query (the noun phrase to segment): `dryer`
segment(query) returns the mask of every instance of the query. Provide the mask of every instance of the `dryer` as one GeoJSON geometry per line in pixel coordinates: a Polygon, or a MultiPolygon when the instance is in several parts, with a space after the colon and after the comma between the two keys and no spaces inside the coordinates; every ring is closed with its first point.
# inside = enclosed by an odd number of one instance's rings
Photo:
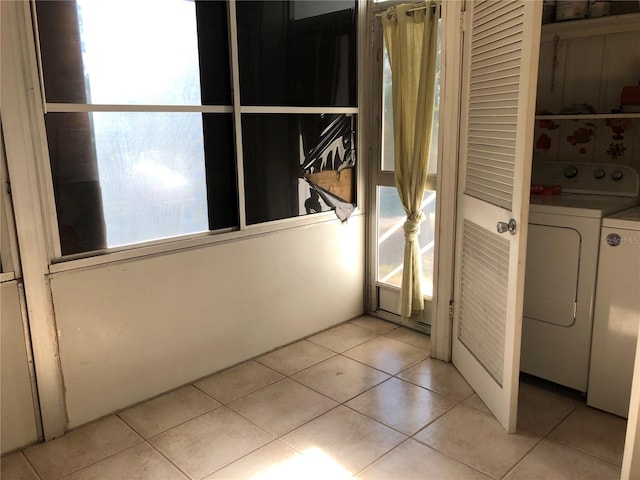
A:
{"type": "Polygon", "coordinates": [[[532,172],[532,185],[556,186],[561,193],[548,195],[538,194],[531,196],[523,316],[521,359],[521,371],[583,392],[587,392],[596,281],[599,251],[600,230],[603,217],[640,204],[638,173],[630,167],[610,164],[551,162],[534,162],[532,172]]]}

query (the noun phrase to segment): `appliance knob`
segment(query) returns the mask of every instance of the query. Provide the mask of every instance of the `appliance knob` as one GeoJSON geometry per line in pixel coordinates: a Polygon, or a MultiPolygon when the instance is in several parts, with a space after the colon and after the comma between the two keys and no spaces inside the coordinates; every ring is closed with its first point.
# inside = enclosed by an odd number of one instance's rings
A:
{"type": "Polygon", "coordinates": [[[614,247],[618,246],[622,243],[622,239],[620,235],[616,233],[609,233],[606,238],[606,242],[609,246],[613,246],[614,247]]]}
{"type": "Polygon", "coordinates": [[[624,176],[622,171],[618,169],[612,171],[611,176],[612,180],[617,181],[621,180],[623,177],[624,176]]]}
{"type": "Polygon", "coordinates": [[[563,173],[566,178],[574,178],[578,173],[578,169],[575,165],[571,165],[564,168],[563,173]]]}
{"type": "Polygon", "coordinates": [[[593,175],[595,179],[601,179],[605,177],[606,173],[603,169],[599,168],[594,171],[593,175]]]}

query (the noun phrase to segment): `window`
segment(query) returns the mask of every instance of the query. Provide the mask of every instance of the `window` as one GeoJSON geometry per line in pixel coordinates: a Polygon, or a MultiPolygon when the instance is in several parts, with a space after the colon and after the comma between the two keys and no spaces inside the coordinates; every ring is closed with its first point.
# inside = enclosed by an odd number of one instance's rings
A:
{"type": "Polygon", "coordinates": [[[225,1],[137,0],[119,3],[78,0],[36,2],[46,106],[45,120],[60,239],[61,256],[208,231],[242,229],[254,224],[348,207],[355,203],[356,57],[356,1],[245,1],[235,3],[235,9],[225,1]],[[237,39],[230,36],[229,20],[237,25],[237,39]],[[237,69],[231,68],[233,52],[237,52],[237,69]],[[232,97],[234,81],[240,95],[232,97]]]}

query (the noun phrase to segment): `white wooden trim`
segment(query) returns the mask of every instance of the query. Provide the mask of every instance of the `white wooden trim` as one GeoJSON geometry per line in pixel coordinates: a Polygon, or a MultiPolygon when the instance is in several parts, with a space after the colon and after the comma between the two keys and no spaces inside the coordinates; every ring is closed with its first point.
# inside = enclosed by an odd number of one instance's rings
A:
{"type": "Polygon", "coordinates": [[[635,118],[640,118],[640,113],[624,113],[608,114],[605,113],[601,114],[578,114],[572,115],[568,114],[548,115],[536,115],[535,118],[537,120],[571,120],[594,119],[599,119],[603,120],[610,119],[635,118]]]}
{"type": "Polygon", "coordinates": [[[16,277],[14,271],[9,271],[11,272],[1,272],[0,275],[0,283],[3,283],[9,281],[15,280],[16,277]]]}
{"type": "Polygon", "coordinates": [[[60,237],[58,227],[51,168],[44,118],[46,107],[44,101],[44,86],[42,79],[38,48],[33,33],[35,26],[35,6],[34,2],[29,2],[29,8],[25,8],[25,17],[24,22],[20,27],[24,33],[21,39],[24,48],[22,59],[25,70],[25,82],[27,91],[31,93],[26,96],[31,134],[33,141],[38,180],[42,194],[40,201],[42,206],[46,244],[49,258],[58,258],[61,254],[60,237]]]}
{"type": "MultiPolygon", "coordinates": [[[[254,225],[249,225],[243,230],[226,230],[193,234],[175,238],[146,242],[140,244],[117,247],[101,251],[96,251],[69,257],[64,257],[49,267],[51,274],[56,274],[78,269],[86,268],[144,257],[169,254],[175,252],[208,246],[277,233],[286,230],[309,227],[315,225],[330,222],[339,222],[333,210],[306,216],[288,218],[254,225]]],[[[357,207],[351,217],[363,215],[362,211],[357,207]]]]}
{"type": "Polygon", "coordinates": [[[21,312],[21,317],[25,342],[25,346],[28,362],[28,367],[30,379],[32,399],[33,409],[36,422],[36,427],[38,439],[44,439],[42,414],[40,404],[40,399],[38,395],[37,378],[35,370],[34,353],[31,339],[32,335],[29,323],[28,310],[26,302],[26,296],[24,282],[17,282],[21,312]]]}
{"type": "Polygon", "coordinates": [[[455,238],[457,187],[457,161],[449,161],[458,158],[458,138],[459,128],[462,37],[460,22],[464,1],[460,0],[443,2],[442,8],[441,93],[440,113],[438,173],[437,182],[438,200],[436,204],[436,222],[434,261],[434,288],[433,319],[431,327],[432,356],[443,361],[451,361],[452,322],[450,316],[450,303],[453,299],[455,238]]]}
{"type": "Polygon", "coordinates": [[[0,2],[2,10],[2,111],[5,119],[12,119],[3,123],[9,174],[13,187],[13,202],[15,213],[17,235],[21,251],[30,252],[21,259],[34,357],[38,373],[37,380],[42,417],[44,438],[48,440],[60,435],[64,432],[66,424],[66,413],[62,375],[58,352],[57,334],[49,284],[46,277],[48,262],[41,196],[41,190],[36,161],[37,156],[29,113],[29,100],[32,94],[29,85],[28,66],[24,63],[30,59],[28,38],[33,37],[27,28],[30,24],[29,2],[0,2]]]}
{"type": "Polygon", "coordinates": [[[231,0],[227,3],[228,13],[228,20],[230,39],[230,60],[232,89],[233,95],[235,144],[236,154],[236,163],[239,227],[241,231],[247,227],[246,219],[246,206],[244,184],[244,169],[243,156],[242,129],[240,105],[241,105],[240,92],[238,38],[236,15],[236,0],[231,0]]]}
{"type": "MultiPolygon", "coordinates": [[[[208,113],[234,113],[234,106],[200,105],[160,105],[114,104],[47,103],[47,112],[185,112],[208,113]]],[[[358,114],[358,107],[310,107],[288,106],[239,106],[240,113],[257,114],[358,114]]]]}
{"type": "Polygon", "coordinates": [[[627,14],[588,19],[567,21],[547,24],[542,26],[541,41],[551,41],[557,35],[560,39],[569,38],[577,38],[582,37],[635,31],[640,30],[640,13],[627,14]]]}
{"type": "Polygon", "coordinates": [[[10,191],[10,186],[7,174],[7,166],[5,154],[4,137],[0,130],[0,183],[2,191],[0,193],[1,198],[0,201],[0,244],[4,253],[1,259],[0,281],[12,280],[21,276],[21,268],[19,258],[19,252],[16,235],[15,226],[15,222],[10,191]]]}
{"type": "Polygon", "coordinates": [[[375,182],[372,188],[375,188],[379,186],[391,187],[395,187],[395,178],[393,172],[384,172],[382,173],[380,172],[375,175],[375,182]]]}
{"type": "Polygon", "coordinates": [[[370,124],[363,119],[371,115],[371,107],[367,101],[367,81],[361,73],[368,68],[372,60],[368,55],[369,33],[367,26],[367,0],[358,0],[357,47],[357,62],[356,69],[358,82],[357,87],[357,101],[358,107],[352,112],[344,112],[357,114],[357,156],[356,160],[357,182],[357,206],[363,213],[366,209],[366,194],[368,190],[367,174],[369,165],[365,160],[371,158],[370,154],[371,144],[369,140],[371,137],[370,124]]]}
{"type": "Polygon", "coordinates": [[[363,74],[364,71],[370,71],[370,66],[373,60],[368,54],[371,35],[370,29],[366,28],[368,24],[368,0],[357,0],[357,62],[356,68],[357,80],[357,102],[358,106],[356,122],[357,128],[356,175],[356,193],[357,205],[354,215],[362,213],[365,217],[364,222],[364,254],[361,260],[364,264],[364,275],[362,287],[363,298],[362,309],[363,313],[367,312],[369,284],[369,265],[368,261],[369,247],[367,239],[368,223],[366,213],[371,212],[367,201],[370,190],[369,174],[371,166],[368,160],[372,158],[371,153],[371,123],[365,120],[371,116],[372,111],[371,106],[368,102],[369,92],[367,88],[368,80],[363,74]]]}
{"type": "Polygon", "coordinates": [[[257,114],[358,114],[358,107],[308,107],[286,106],[240,106],[240,113],[257,114]]]}
{"type": "Polygon", "coordinates": [[[31,10],[32,28],[34,35],[35,52],[37,63],[37,72],[41,103],[44,113],[46,113],[46,95],[44,83],[44,77],[42,61],[40,38],[36,5],[35,0],[30,0],[31,10]]]}
{"type": "MultiPolygon", "coordinates": [[[[378,304],[378,297],[376,281],[377,251],[377,184],[378,180],[380,152],[381,96],[376,93],[381,91],[381,80],[379,75],[381,58],[381,36],[376,36],[377,28],[382,28],[376,22],[376,10],[380,8],[379,4],[368,3],[366,22],[367,41],[365,54],[369,61],[358,70],[358,77],[362,79],[365,92],[364,101],[369,109],[369,114],[360,120],[362,124],[366,123],[368,135],[367,140],[368,149],[367,176],[367,195],[366,199],[367,209],[369,213],[366,224],[365,248],[366,254],[366,293],[365,297],[367,313],[382,316],[377,312],[378,304]]],[[[384,319],[395,321],[395,317],[384,319]]]]}

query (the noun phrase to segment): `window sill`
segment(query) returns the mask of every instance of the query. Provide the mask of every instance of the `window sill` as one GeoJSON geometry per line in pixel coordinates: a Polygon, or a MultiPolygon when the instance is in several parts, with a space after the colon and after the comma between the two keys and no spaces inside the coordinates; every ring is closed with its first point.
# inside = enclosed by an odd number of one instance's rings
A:
{"type": "MultiPolygon", "coordinates": [[[[49,267],[49,272],[53,275],[75,270],[89,268],[146,257],[170,254],[181,251],[256,237],[276,233],[287,230],[312,226],[318,224],[331,222],[340,223],[333,210],[308,216],[290,218],[254,225],[247,226],[244,230],[225,230],[214,232],[206,232],[168,239],[165,239],[86,253],[53,260],[49,267]]],[[[361,216],[365,213],[357,206],[351,218],[361,216]]]]}

